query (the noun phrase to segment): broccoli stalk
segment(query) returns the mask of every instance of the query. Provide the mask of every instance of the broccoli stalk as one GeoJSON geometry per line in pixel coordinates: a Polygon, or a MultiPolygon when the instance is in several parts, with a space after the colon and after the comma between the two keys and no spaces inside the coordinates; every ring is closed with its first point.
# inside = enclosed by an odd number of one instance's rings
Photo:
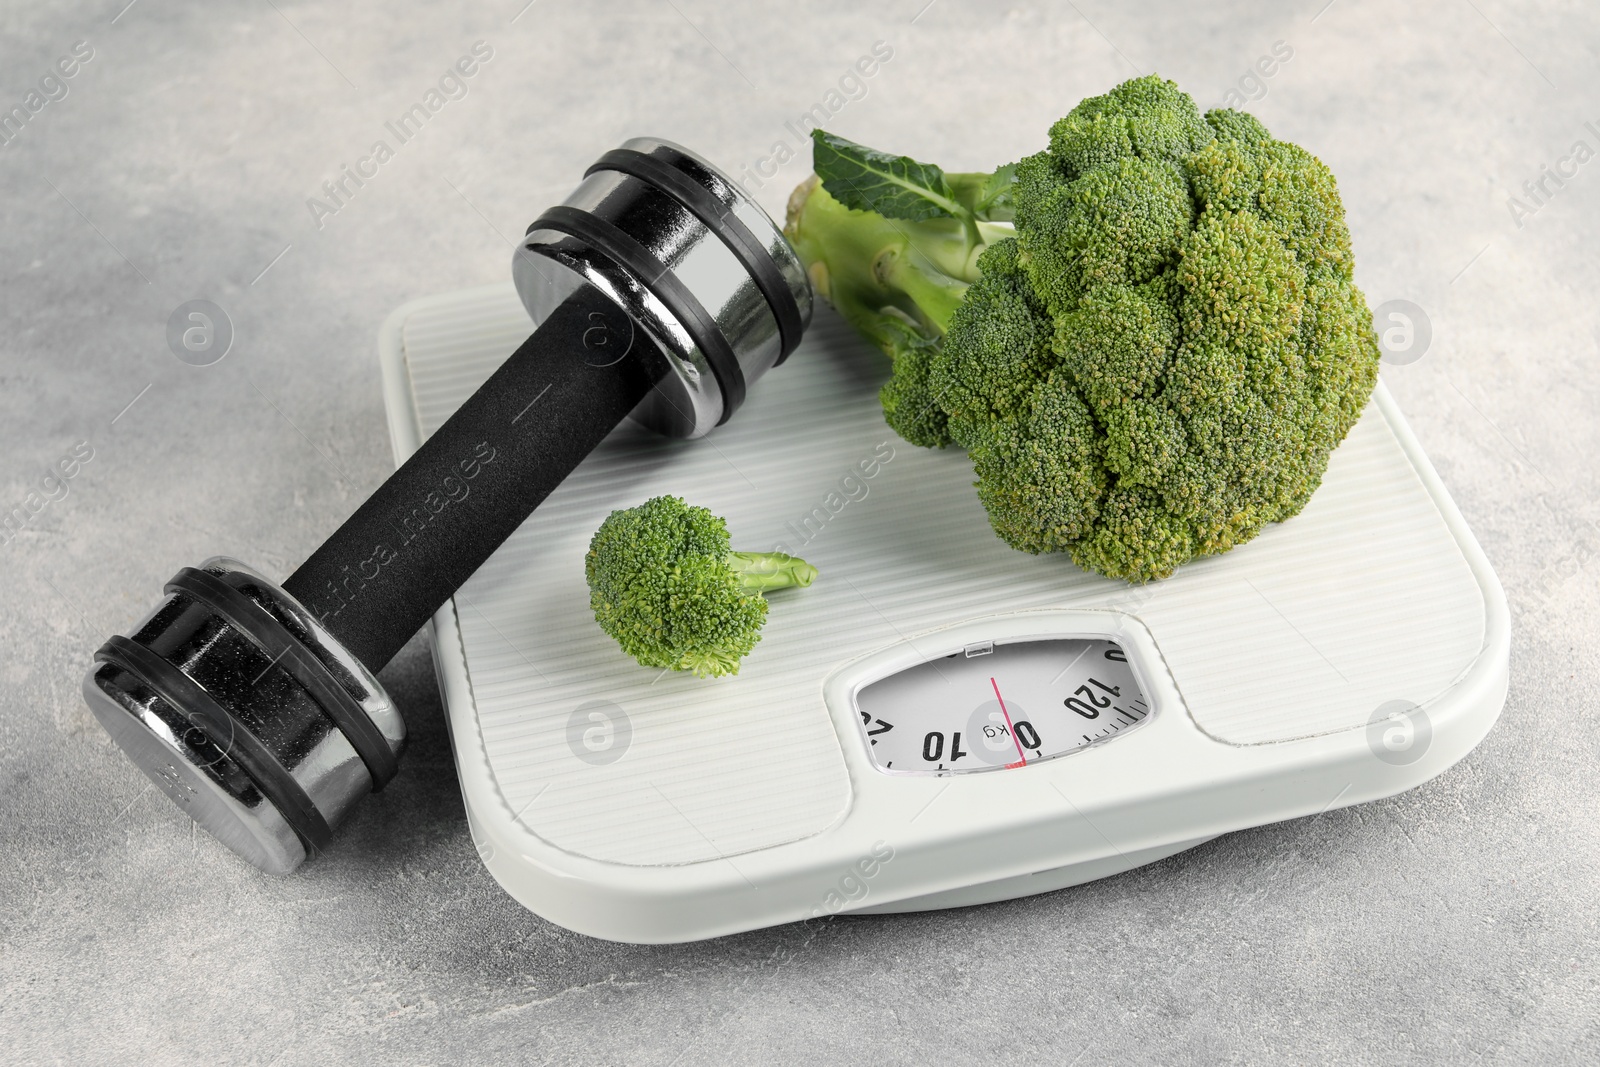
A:
{"type": "Polygon", "coordinates": [[[929,371],[936,351],[970,285],[979,279],[979,258],[990,245],[1013,234],[1011,192],[1016,177],[1014,164],[990,173],[945,173],[938,167],[870,149],[819,129],[812,133],[815,175],[797,188],[789,199],[785,232],[805,262],[814,287],[848,321],[895,362],[895,375],[880,394],[887,420],[896,431],[914,444],[939,448],[949,442],[945,413],[930,390],[929,371]]]}
{"type": "Polygon", "coordinates": [[[791,197],[786,230],[822,295],[894,361],[880,396],[888,425],[914,445],[965,447],[974,466],[978,495],[998,536],[1020,551],[1067,553],[1084,568],[1137,582],[1163,577],[1194,556],[1224,552],[1300,511],[1318,486],[1331,452],[1359,416],[1376,382],[1379,352],[1370,312],[1353,279],[1353,254],[1334,177],[1309,151],[1274,138],[1248,114],[1222,109],[1204,114],[1172,83],[1149,75],[1082,102],[1051,128],[1048,148],[990,175],[954,173],[814,132],[815,177],[791,197]]]}
{"type": "Polygon", "coordinates": [[[644,666],[689,671],[701,677],[735,674],[758,640],[769,609],[764,593],[785,588],[809,586],[818,573],[815,567],[786,553],[732,552],[725,520],[673,496],[659,496],[631,509],[613,511],[593,536],[584,564],[595,620],[624,650],[644,666]]]}
{"type": "Polygon", "coordinates": [[[988,245],[1012,234],[1009,189],[1015,178],[1012,166],[993,173],[945,173],[936,167],[875,151],[819,129],[812,132],[816,174],[797,187],[788,201],[786,233],[807,264],[813,287],[854,326],[892,357],[940,339],[969,285],[979,277],[977,259],[988,245]]]}
{"type": "Polygon", "coordinates": [[[734,575],[741,589],[749,592],[764,593],[784,588],[809,586],[818,574],[817,569],[802,559],[785,553],[732,551],[724,558],[729,569],[734,575]]]}
{"type": "Polygon", "coordinates": [[[814,176],[797,188],[789,200],[787,233],[807,263],[813,287],[855,326],[893,357],[906,341],[908,332],[930,341],[941,337],[967,288],[977,278],[976,257],[998,226],[975,232],[947,217],[911,222],[851,210],[831,195],[814,176]]]}

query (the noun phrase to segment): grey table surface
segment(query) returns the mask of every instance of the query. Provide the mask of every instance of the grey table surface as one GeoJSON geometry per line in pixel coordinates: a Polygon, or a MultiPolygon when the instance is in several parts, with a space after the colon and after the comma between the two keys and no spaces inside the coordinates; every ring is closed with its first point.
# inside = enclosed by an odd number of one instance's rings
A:
{"type": "Polygon", "coordinates": [[[904,2],[717,6],[711,0],[360,4],[99,0],[5,7],[0,26],[0,107],[23,106],[62,56],[87,53],[1,151],[0,508],[24,504],[51,465],[86,441],[94,457],[0,552],[0,1062],[108,1063],[1300,1062],[1595,1062],[1600,1055],[1596,637],[1600,267],[1600,10],[1576,0],[1181,4],[904,2]],[[1369,302],[1413,301],[1432,324],[1426,352],[1382,372],[1503,579],[1514,614],[1510,694],[1498,726],[1467,759],[1431,783],[1388,801],[1229,835],[1161,863],[1071,891],[950,913],[810,922],[685,946],[639,947],[591,940],[551,925],[512,902],[481,867],[470,842],[427,649],[419,637],[383,672],[413,731],[401,778],[362,805],[331,854],[285,879],[261,875],[203,836],[114,749],[77,692],[92,647],[141,616],[173,570],[223,552],[284,576],[392,469],[374,352],[377,324],[405,299],[506,277],[509,241],[603,150],[644,131],[687,143],[732,170],[777,168],[757,194],[775,214],[808,167],[789,122],[815,104],[841,103],[829,126],[858,140],[973,170],[1037,150],[1049,124],[1081,98],[1150,69],[1175,79],[1207,107],[1236,94],[1280,136],[1311,147],[1339,176],[1369,302]],[[225,307],[235,332],[227,358],[202,368],[174,359],[164,333],[174,307],[201,296],[225,307]],[[493,54],[413,139],[400,145],[385,129],[481,40],[493,54]],[[308,203],[382,139],[396,151],[329,212],[308,203]],[[876,41],[894,53],[849,95],[827,96],[876,41]],[[1252,76],[1277,41],[1290,58],[1252,76]]]}

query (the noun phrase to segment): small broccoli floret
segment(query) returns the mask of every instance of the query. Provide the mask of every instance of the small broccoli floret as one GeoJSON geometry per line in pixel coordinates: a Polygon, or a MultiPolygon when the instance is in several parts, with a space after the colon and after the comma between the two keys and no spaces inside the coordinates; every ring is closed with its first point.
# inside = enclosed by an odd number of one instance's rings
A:
{"type": "Polygon", "coordinates": [[[882,398],[889,425],[915,444],[967,448],[992,526],[1005,542],[1027,552],[1066,552],[1083,567],[1136,582],[1162,577],[1193,556],[1226,551],[1301,510],[1319,483],[1331,452],[1358,418],[1375,384],[1380,352],[1365,298],[1354,284],[1350,237],[1334,177],[1309,151],[1275,139],[1253,116],[1227,109],[1202,114],[1174,84],[1149,75],[1082,102],[1051,128],[1046,149],[990,175],[946,175],[937,167],[863,148],[819,132],[815,178],[791,199],[788,231],[825,296],[896,361],[882,398]]]}
{"type": "Polygon", "coordinates": [[[814,567],[786,553],[731,552],[725,519],[674,496],[658,496],[634,508],[612,512],[593,536],[584,564],[591,605],[599,626],[642,665],[692,672],[701,677],[734,674],[758,641],[769,609],[763,593],[792,586],[809,586],[818,573],[814,567]]]}

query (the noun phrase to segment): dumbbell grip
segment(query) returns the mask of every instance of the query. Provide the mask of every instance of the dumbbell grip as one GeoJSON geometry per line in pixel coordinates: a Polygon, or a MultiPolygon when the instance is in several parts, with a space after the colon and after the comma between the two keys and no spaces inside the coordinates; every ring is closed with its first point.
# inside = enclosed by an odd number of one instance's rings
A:
{"type": "Polygon", "coordinates": [[[611,299],[586,285],[567,298],[483,385],[284,582],[284,589],[306,606],[355,657],[376,673],[669,371],[664,356],[611,299]]]}

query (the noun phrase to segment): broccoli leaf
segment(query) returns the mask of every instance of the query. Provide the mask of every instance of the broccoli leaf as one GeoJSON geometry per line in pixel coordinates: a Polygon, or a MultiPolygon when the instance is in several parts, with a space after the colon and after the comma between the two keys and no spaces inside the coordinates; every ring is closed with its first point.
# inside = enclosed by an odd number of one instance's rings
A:
{"type": "Polygon", "coordinates": [[[961,206],[963,217],[986,222],[1009,222],[1014,219],[1013,188],[1016,183],[1016,163],[1007,165],[992,173],[975,172],[967,173],[946,172],[944,176],[956,202],[961,206]]]}
{"type": "Polygon", "coordinates": [[[938,217],[966,217],[970,214],[957,200],[942,170],[935,165],[920,163],[906,156],[896,156],[861,145],[818,128],[812,131],[814,146],[813,167],[827,192],[845,206],[855,210],[873,211],[887,218],[917,221],[938,217]]]}
{"type": "Polygon", "coordinates": [[[1013,162],[1002,166],[989,176],[974,207],[976,215],[982,220],[1008,220],[1013,217],[1014,209],[1012,191],[1017,179],[1017,163],[1013,162]]]}

